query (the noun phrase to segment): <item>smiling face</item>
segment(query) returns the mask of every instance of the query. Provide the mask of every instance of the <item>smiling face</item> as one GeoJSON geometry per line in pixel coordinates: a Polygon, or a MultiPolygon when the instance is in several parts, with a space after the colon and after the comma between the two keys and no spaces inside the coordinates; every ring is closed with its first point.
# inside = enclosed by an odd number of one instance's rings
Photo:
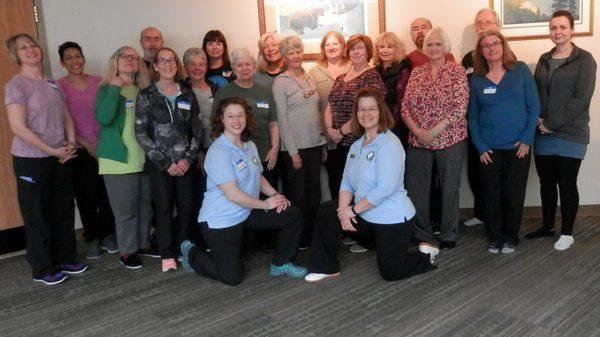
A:
{"type": "Polygon", "coordinates": [[[175,54],[169,50],[161,50],[158,54],[157,61],[154,65],[154,69],[159,73],[161,79],[170,79],[170,80],[174,79],[177,73],[178,67],[175,54]]]}
{"type": "Polygon", "coordinates": [[[442,37],[438,33],[432,32],[427,42],[423,47],[423,51],[427,57],[431,60],[438,60],[444,58],[444,43],[442,37]]]}
{"type": "Polygon", "coordinates": [[[340,57],[341,57],[343,51],[342,49],[342,45],[340,42],[337,38],[338,37],[331,35],[326,41],[324,45],[324,49],[327,60],[334,60],[340,57]]]}
{"type": "Polygon", "coordinates": [[[482,54],[488,63],[492,62],[501,61],[503,56],[503,47],[502,40],[498,37],[494,35],[491,35],[484,38],[483,39],[480,44],[482,54]]]}
{"type": "Polygon", "coordinates": [[[269,37],[265,39],[265,44],[262,51],[266,60],[269,64],[275,64],[280,62],[282,58],[282,56],[279,50],[278,45],[278,44],[273,37],[269,37]]]}
{"type": "Polygon", "coordinates": [[[549,24],[550,30],[550,37],[553,42],[557,45],[563,45],[569,43],[574,32],[573,28],[571,28],[569,20],[563,16],[558,16],[551,19],[549,24]]]}
{"type": "Polygon", "coordinates": [[[396,50],[397,47],[392,45],[389,41],[383,40],[377,45],[377,52],[380,59],[382,63],[386,63],[393,62],[397,51],[396,50]]]}
{"type": "Polygon", "coordinates": [[[189,59],[189,62],[185,65],[185,69],[187,73],[192,81],[199,81],[203,80],[207,70],[207,64],[202,57],[198,56],[194,56],[189,59]]]}
{"type": "Polygon", "coordinates": [[[224,128],[224,134],[237,137],[241,137],[241,136],[246,126],[246,114],[243,107],[238,104],[231,104],[224,108],[223,114],[221,118],[224,128]]]}
{"type": "Polygon", "coordinates": [[[20,65],[38,65],[42,60],[42,54],[41,50],[39,46],[36,42],[29,39],[30,38],[22,37],[16,40],[16,44],[17,58],[19,61],[20,65]]]}
{"type": "Polygon", "coordinates": [[[85,63],[85,59],[79,50],[75,48],[69,48],[64,50],[63,59],[62,57],[61,63],[66,69],[69,74],[78,75],[83,74],[84,70],[85,63]]]}
{"type": "Polygon", "coordinates": [[[222,41],[208,41],[206,45],[206,52],[208,57],[212,59],[219,59],[223,57],[224,49],[224,45],[222,41]]]}
{"type": "Polygon", "coordinates": [[[427,32],[432,29],[430,22],[423,18],[419,18],[414,21],[411,25],[411,38],[413,42],[419,50],[423,49],[424,38],[427,32]]]}
{"type": "Polygon", "coordinates": [[[286,64],[289,69],[298,69],[302,67],[303,57],[303,49],[299,49],[295,48],[297,49],[291,49],[286,52],[284,59],[285,64],[286,64]]]}
{"type": "Polygon", "coordinates": [[[137,73],[139,64],[139,54],[135,50],[127,48],[128,49],[123,50],[119,56],[118,55],[117,68],[119,73],[126,73],[133,74],[137,73]]]}
{"type": "Polygon", "coordinates": [[[349,53],[348,51],[349,58],[353,66],[360,65],[364,65],[362,64],[368,63],[368,53],[367,48],[364,42],[363,41],[359,41],[353,45],[349,48],[349,53]]]}
{"type": "Polygon", "coordinates": [[[254,62],[251,58],[247,57],[243,57],[233,62],[232,67],[237,79],[241,81],[247,81],[252,80],[254,73],[254,66],[255,68],[254,62]]]}
{"type": "Polygon", "coordinates": [[[357,107],[357,118],[359,123],[365,130],[367,132],[374,130],[378,130],[379,126],[380,112],[377,100],[373,97],[366,96],[359,99],[357,107]]]}

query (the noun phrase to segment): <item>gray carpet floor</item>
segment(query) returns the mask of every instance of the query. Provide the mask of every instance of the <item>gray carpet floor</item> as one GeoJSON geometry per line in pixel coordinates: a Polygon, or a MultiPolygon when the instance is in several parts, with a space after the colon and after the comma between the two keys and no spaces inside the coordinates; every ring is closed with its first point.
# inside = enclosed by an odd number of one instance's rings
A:
{"type": "MultiPolygon", "coordinates": [[[[385,282],[378,275],[373,252],[353,255],[340,245],[341,278],[315,286],[285,277],[275,278],[268,276],[269,255],[253,253],[246,263],[246,277],[242,286],[230,287],[181,270],[166,274],[160,273],[160,259],[144,258],[144,268],[132,271],[122,268],[115,253],[89,262],[90,270],[59,285],[51,287],[32,282],[28,263],[23,255],[0,259],[0,336],[533,336],[600,336],[600,217],[579,217],[576,224],[576,242],[571,249],[561,252],[553,250],[554,239],[523,240],[514,254],[487,254],[485,232],[482,226],[462,228],[456,249],[442,252],[437,260],[438,270],[398,282],[385,282]]],[[[522,234],[540,225],[540,219],[533,218],[524,220],[522,234]]],[[[298,264],[306,264],[308,252],[300,252],[298,264]]],[[[80,243],[82,261],[85,243],[80,243]]]]}

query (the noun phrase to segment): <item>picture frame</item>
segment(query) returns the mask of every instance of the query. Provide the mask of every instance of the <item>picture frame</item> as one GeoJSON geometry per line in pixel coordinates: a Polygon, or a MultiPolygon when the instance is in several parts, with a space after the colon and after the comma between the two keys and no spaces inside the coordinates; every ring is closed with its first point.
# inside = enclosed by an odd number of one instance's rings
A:
{"type": "Polygon", "coordinates": [[[593,0],[490,0],[490,8],[494,9],[500,16],[501,26],[501,32],[510,40],[540,39],[549,37],[549,30],[548,26],[550,18],[553,12],[560,9],[566,9],[571,11],[575,19],[575,36],[589,36],[593,35],[593,19],[594,15],[593,6],[593,0]]]}
{"type": "Polygon", "coordinates": [[[316,60],[320,52],[320,42],[325,33],[331,30],[340,31],[345,38],[357,33],[363,33],[374,39],[382,32],[386,32],[385,17],[385,0],[257,0],[259,19],[259,28],[261,36],[267,32],[276,31],[283,36],[294,34],[300,37],[304,45],[304,60],[316,60]]]}

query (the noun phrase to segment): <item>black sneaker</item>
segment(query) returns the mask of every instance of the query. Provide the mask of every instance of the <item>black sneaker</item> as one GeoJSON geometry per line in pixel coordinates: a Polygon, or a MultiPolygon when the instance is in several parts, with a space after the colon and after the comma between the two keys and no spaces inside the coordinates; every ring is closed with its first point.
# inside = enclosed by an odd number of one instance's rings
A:
{"type": "Polygon", "coordinates": [[[57,273],[34,277],[33,280],[37,282],[41,282],[47,285],[55,285],[60,283],[68,279],[68,275],[64,274],[60,272],[57,272],[57,273]]]}
{"type": "Polygon", "coordinates": [[[82,273],[88,269],[88,265],[81,263],[75,263],[71,264],[67,264],[61,265],[58,268],[62,274],[78,274],[82,273]]]}
{"type": "Polygon", "coordinates": [[[149,247],[145,249],[139,249],[136,254],[141,256],[145,256],[155,258],[161,258],[161,256],[159,252],[151,247],[149,247]]]}
{"type": "Polygon", "coordinates": [[[525,237],[527,239],[532,239],[544,237],[553,237],[555,232],[554,233],[554,229],[548,229],[543,227],[536,230],[526,234],[525,237]]]}
{"type": "Polygon", "coordinates": [[[123,256],[123,254],[120,258],[120,263],[125,267],[129,269],[138,269],[142,267],[142,263],[139,258],[136,254],[134,254],[127,256],[123,256]]]}

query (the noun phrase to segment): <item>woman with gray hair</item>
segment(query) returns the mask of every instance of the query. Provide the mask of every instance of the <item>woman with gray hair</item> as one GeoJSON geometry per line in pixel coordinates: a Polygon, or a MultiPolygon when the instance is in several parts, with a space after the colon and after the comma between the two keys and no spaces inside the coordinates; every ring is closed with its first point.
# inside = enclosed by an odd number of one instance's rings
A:
{"type": "Polygon", "coordinates": [[[320,167],[325,150],[323,146],[326,142],[323,131],[319,108],[319,97],[316,91],[316,84],[313,79],[308,77],[302,66],[303,58],[303,43],[297,36],[291,36],[283,39],[279,44],[279,49],[287,69],[274,80],[273,93],[277,109],[278,120],[282,142],[282,155],[285,168],[285,176],[289,190],[290,201],[302,209],[304,217],[304,226],[300,239],[300,247],[309,247],[312,236],[312,230],[314,218],[321,199],[320,172],[320,167]]]}
{"type": "Polygon", "coordinates": [[[423,49],[428,58],[429,62],[412,70],[402,103],[402,117],[410,132],[406,167],[407,171],[406,178],[409,196],[414,203],[419,221],[415,229],[415,235],[421,242],[419,249],[425,253],[429,253],[432,258],[439,253],[438,245],[435,241],[430,223],[430,188],[432,181],[431,171],[435,162],[438,168],[442,195],[440,248],[450,249],[455,247],[458,231],[459,191],[462,163],[465,155],[467,132],[466,113],[469,96],[469,90],[464,68],[456,63],[446,60],[444,55],[450,51],[450,42],[445,32],[440,27],[431,29],[426,35],[423,49]]]}
{"type": "Polygon", "coordinates": [[[279,50],[279,43],[282,37],[275,31],[265,33],[261,36],[258,42],[258,50],[257,71],[254,77],[254,81],[260,85],[265,87],[271,90],[275,77],[282,73],[283,69],[283,63],[282,56],[279,50]]]}

